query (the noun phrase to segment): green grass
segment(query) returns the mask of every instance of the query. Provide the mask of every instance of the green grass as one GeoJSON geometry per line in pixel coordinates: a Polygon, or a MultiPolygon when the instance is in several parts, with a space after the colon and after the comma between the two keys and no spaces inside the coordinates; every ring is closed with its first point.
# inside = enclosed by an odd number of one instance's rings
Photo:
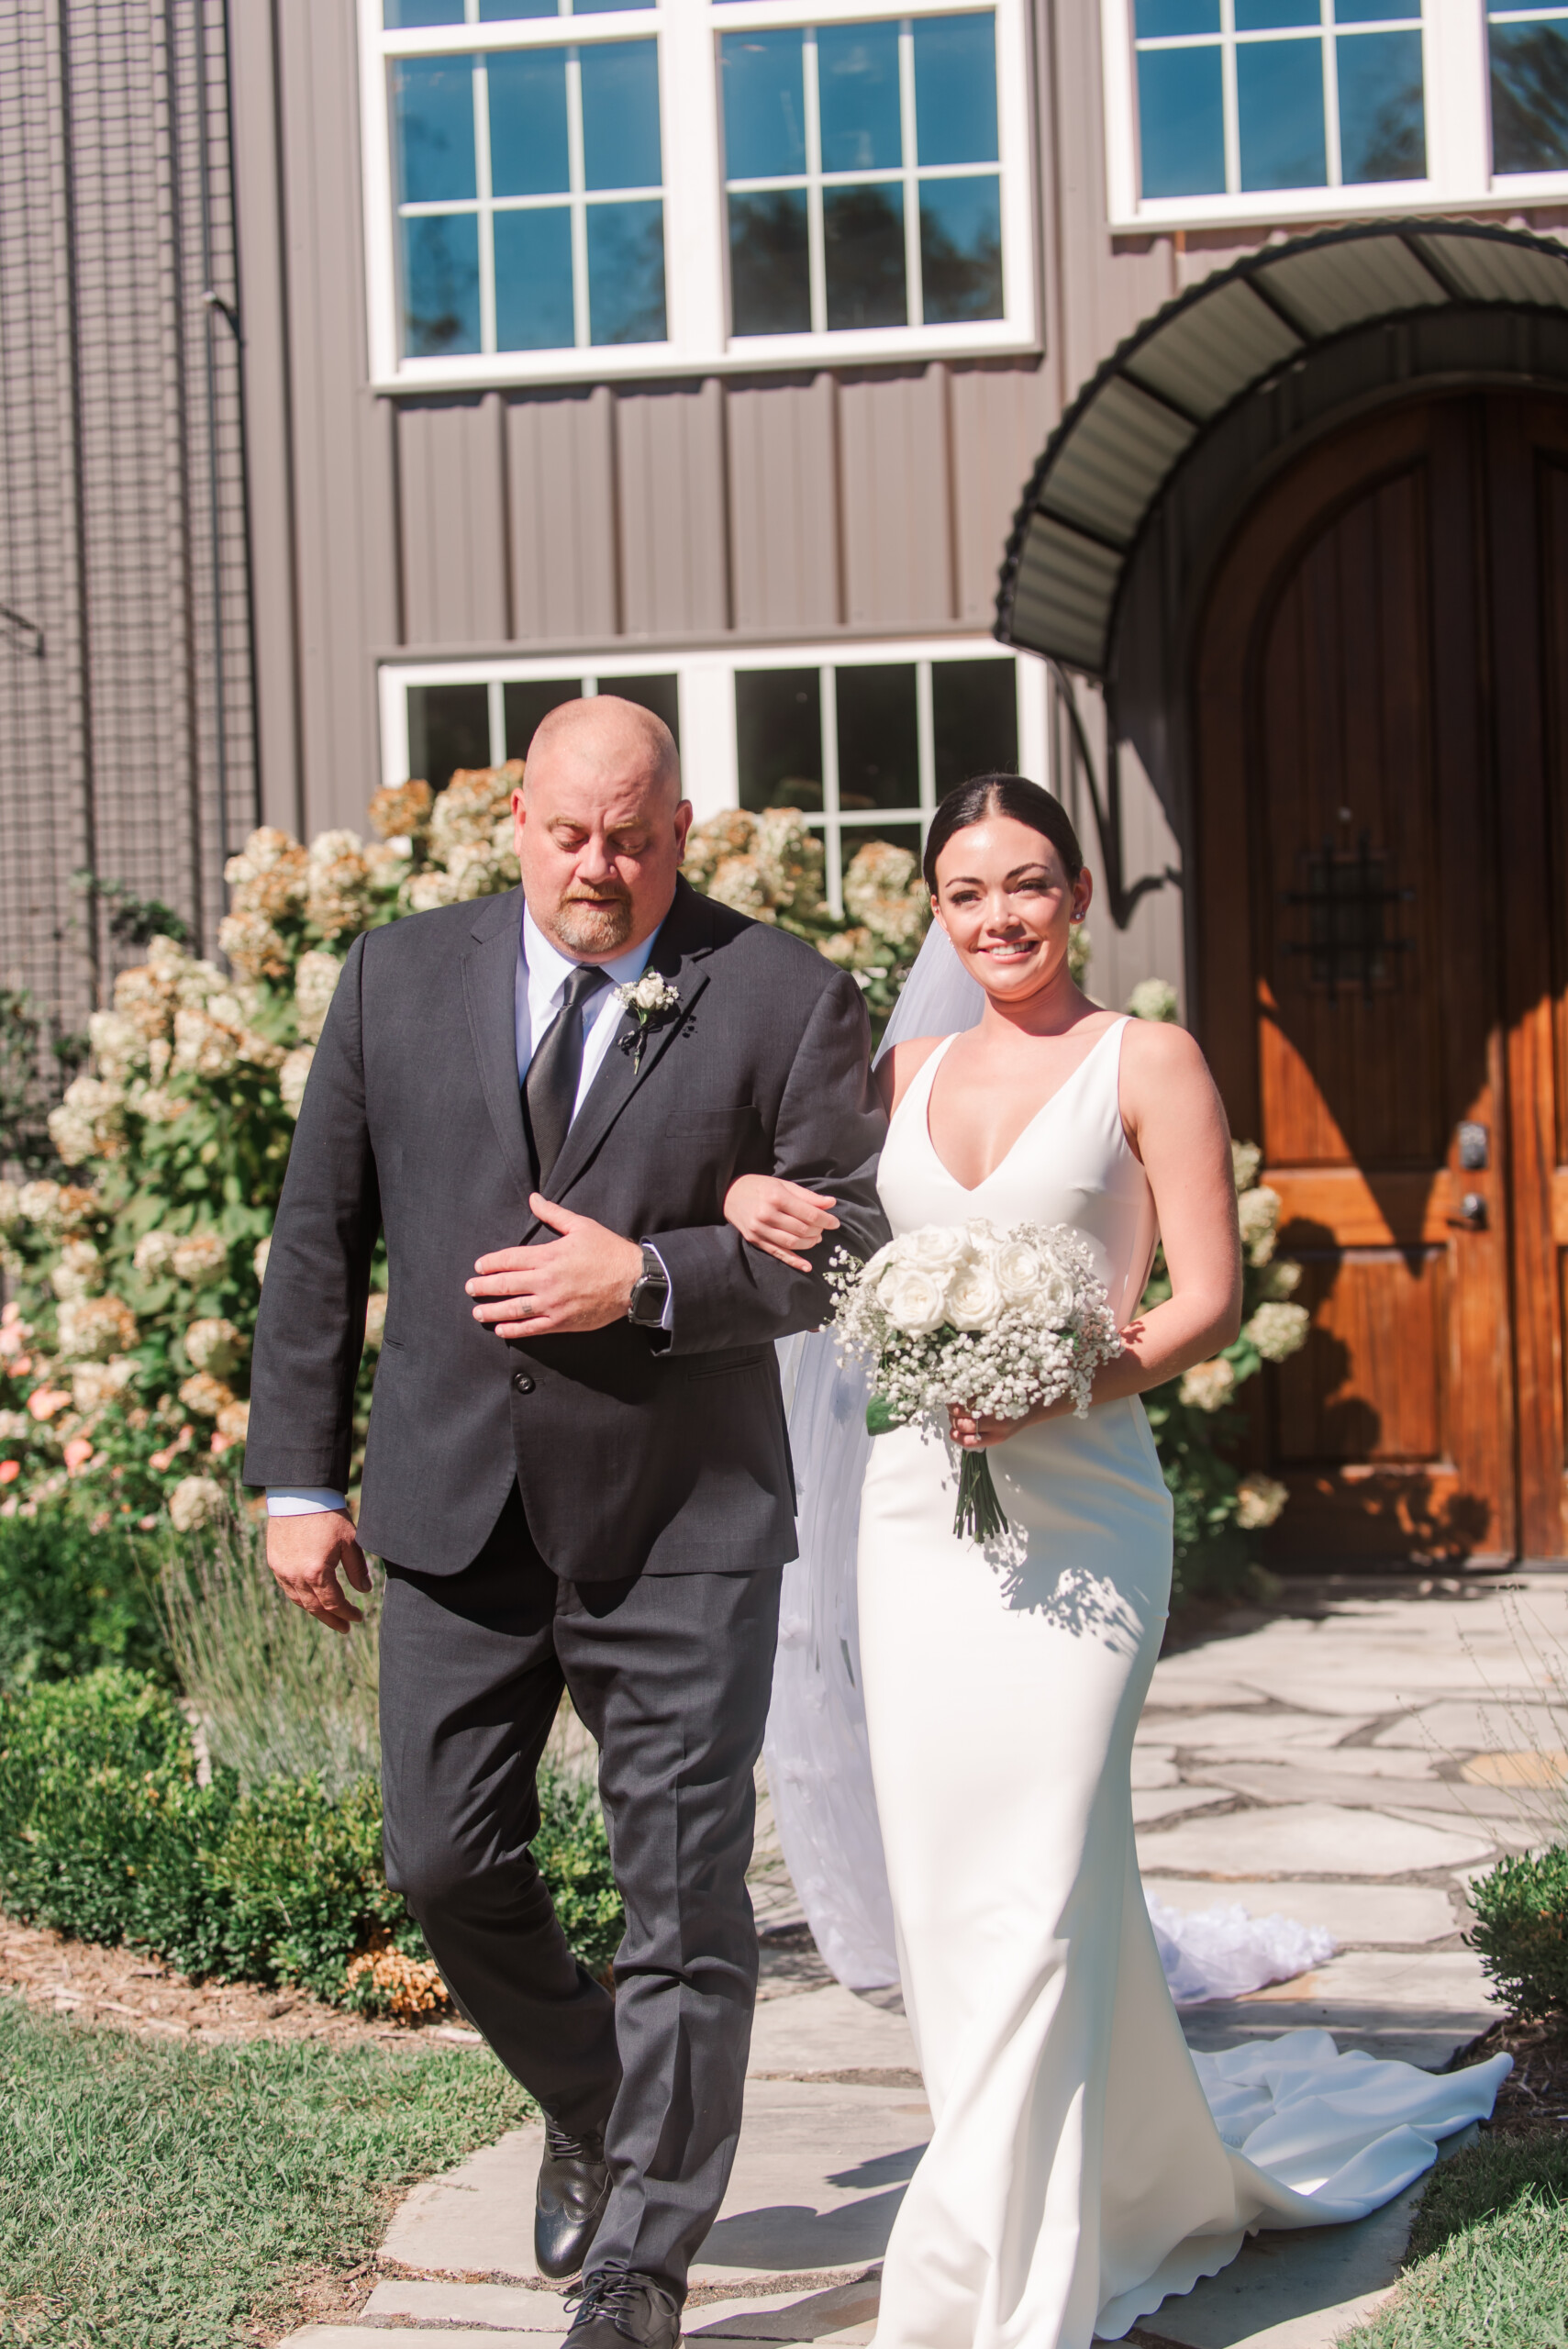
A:
{"type": "Polygon", "coordinates": [[[1398,2295],[1373,2321],[1345,2336],[1341,2349],[1568,2349],[1568,2143],[1562,2133],[1488,2138],[1434,2170],[1414,2224],[1407,2268],[1398,2295]]]}
{"type": "Polygon", "coordinates": [[[39,2349],[224,2349],[245,2339],[239,2321],[253,2315],[287,2318],[297,2282],[314,2270],[347,2274],[374,2253],[396,2195],[528,2117],[529,2102],[488,2054],[461,2049],[261,2042],[205,2049],[164,2045],[40,2018],[0,2002],[0,2342],[39,2349]]]}

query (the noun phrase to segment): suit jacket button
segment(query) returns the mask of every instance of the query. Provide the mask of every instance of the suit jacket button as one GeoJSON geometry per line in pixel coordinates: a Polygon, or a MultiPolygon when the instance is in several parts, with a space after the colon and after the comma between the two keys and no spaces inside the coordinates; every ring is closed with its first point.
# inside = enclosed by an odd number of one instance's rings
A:
{"type": "Polygon", "coordinates": [[[534,1390],[535,1383],[532,1377],[525,1373],[519,1371],[513,1374],[511,1383],[515,1391],[520,1395],[530,1394],[534,1390]]]}

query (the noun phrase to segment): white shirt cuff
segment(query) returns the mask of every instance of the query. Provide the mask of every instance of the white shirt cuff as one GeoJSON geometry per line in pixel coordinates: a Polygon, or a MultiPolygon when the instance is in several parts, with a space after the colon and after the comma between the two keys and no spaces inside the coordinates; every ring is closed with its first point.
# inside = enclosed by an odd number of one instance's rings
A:
{"type": "Polygon", "coordinates": [[[642,1243],[659,1264],[665,1276],[666,1295],[660,1327],[662,1331],[669,1333],[673,1328],[673,1296],[667,1267],[656,1246],[647,1241],[642,1243]]]}
{"type": "Polygon", "coordinates": [[[328,1488],[302,1488],[284,1486],[267,1486],[266,1491],[267,1512],[270,1517],[295,1516],[331,1511],[346,1513],[346,1498],[340,1492],[328,1488]]]}

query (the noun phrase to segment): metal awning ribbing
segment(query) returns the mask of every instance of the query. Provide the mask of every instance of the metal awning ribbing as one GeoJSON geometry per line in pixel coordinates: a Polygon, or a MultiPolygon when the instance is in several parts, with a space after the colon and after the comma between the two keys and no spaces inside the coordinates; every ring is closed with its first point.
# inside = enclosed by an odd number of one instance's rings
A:
{"type": "Polygon", "coordinates": [[[1015,522],[1000,579],[995,632],[1001,641],[1051,657],[1098,678],[1106,674],[1120,585],[1140,532],[1173,475],[1198,440],[1240,397],[1322,343],[1373,322],[1451,307],[1568,308],[1568,249],[1550,239],[1482,222],[1407,220],[1357,225],[1271,245],[1204,280],[1165,306],[1119,346],[1080,393],[1046,445],[1015,522]]]}

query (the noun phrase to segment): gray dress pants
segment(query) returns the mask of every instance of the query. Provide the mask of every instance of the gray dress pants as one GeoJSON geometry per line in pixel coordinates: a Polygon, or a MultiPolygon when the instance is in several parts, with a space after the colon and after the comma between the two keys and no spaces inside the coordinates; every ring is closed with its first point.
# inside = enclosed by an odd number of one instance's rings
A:
{"type": "Polygon", "coordinates": [[[625,2265],[684,2291],[688,2264],[723,2200],[738,2139],[758,1968],[755,1926],[745,1882],[754,1828],[753,1775],[769,1703],[782,1571],[657,1575],[578,1585],[560,1581],[538,1556],[516,1487],[483,1552],[458,1575],[425,1576],[390,1565],[381,1635],[381,1710],[387,1878],[406,1898],[458,2003],[505,2065],[564,2129],[605,2132],[613,2193],[588,2266],[625,2265]],[[600,1786],[627,1921],[612,1997],[573,1961],[528,1845],[539,1823],[534,1776],[564,1687],[601,1749],[600,1786]]]}

